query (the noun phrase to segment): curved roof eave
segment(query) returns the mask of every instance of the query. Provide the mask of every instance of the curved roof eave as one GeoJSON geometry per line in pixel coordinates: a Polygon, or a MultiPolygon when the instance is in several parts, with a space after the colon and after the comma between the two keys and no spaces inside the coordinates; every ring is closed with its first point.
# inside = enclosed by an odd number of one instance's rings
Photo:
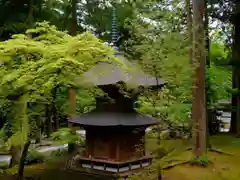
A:
{"type": "Polygon", "coordinates": [[[149,126],[158,124],[159,122],[151,117],[140,113],[135,112],[131,113],[111,112],[91,112],[80,116],[76,116],[71,119],[69,119],[69,122],[72,123],[87,126],[112,126],[110,127],[117,126],[149,126]]]}
{"type": "Polygon", "coordinates": [[[80,78],[78,78],[77,83],[83,84],[89,86],[101,86],[106,85],[115,84],[119,82],[124,82],[127,84],[129,84],[137,86],[157,86],[161,87],[167,84],[160,79],[156,77],[145,74],[136,64],[135,66],[124,58],[120,58],[121,62],[129,68],[120,67],[120,65],[107,62],[103,62],[99,63],[94,66],[88,71],[83,74],[80,78]]]}

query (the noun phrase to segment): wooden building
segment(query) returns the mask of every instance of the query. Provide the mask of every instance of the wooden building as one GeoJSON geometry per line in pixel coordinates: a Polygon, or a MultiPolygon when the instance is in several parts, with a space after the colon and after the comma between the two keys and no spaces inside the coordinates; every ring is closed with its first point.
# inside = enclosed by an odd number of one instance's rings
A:
{"type": "MultiPolygon", "coordinates": [[[[156,121],[150,117],[136,112],[135,109],[135,102],[140,92],[138,86],[156,86],[160,87],[164,84],[160,79],[156,80],[156,77],[147,76],[139,69],[136,75],[124,72],[125,70],[113,66],[113,68],[109,68],[109,64],[106,64],[108,73],[103,73],[103,75],[94,75],[99,79],[94,84],[103,90],[106,96],[101,97],[96,97],[96,110],[81,116],[75,116],[68,121],[74,125],[78,125],[82,127],[86,130],[86,149],[79,154],[77,166],[83,168],[94,171],[99,170],[112,173],[119,175],[125,175],[134,170],[148,166],[151,162],[152,157],[145,153],[145,131],[147,127],[156,124],[156,121]],[[125,89],[125,78],[137,85],[133,90],[125,89]]],[[[94,68],[85,74],[86,75],[93,74],[99,67],[97,64],[94,68]]],[[[103,63],[100,64],[101,70],[103,70],[103,63]]]]}
{"type": "MultiPolygon", "coordinates": [[[[136,65],[126,60],[121,53],[115,54],[126,68],[120,67],[119,65],[108,62],[99,62],[82,76],[79,81],[101,88],[105,94],[102,96],[96,97],[96,109],[89,113],[79,116],[75,116],[68,120],[71,124],[83,127],[86,131],[86,149],[80,152],[76,160],[76,168],[84,169],[87,172],[92,174],[102,172],[113,175],[120,176],[125,176],[134,170],[148,166],[151,163],[152,157],[145,152],[145,131],[147,127],[156,124],[156,121],[150,117],[136,112],[135,110],[137,97],[141,93],[141,89],[145,87],[161,87],[165,84],[160,79],[146,74],[136,65]],[[127,85],[132,85],[130,89],[127,85]]],[[[116,33],[113,32],[113,42],[116,42],[116,33]]],[[[113,22],[113,31],[115,28],[115,22],[113,22]]]]}

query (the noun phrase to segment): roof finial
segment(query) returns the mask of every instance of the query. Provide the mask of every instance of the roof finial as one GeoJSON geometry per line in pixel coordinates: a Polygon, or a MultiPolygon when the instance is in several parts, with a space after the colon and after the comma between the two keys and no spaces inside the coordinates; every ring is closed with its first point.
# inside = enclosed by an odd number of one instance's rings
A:
{"type": "Polygon", "coordinates": [[[112,43],[113,47],[116,47],[116,43],[118,39],[117,25],[116,10],[116,9],[113,5],[112,18],[112,43]]]}

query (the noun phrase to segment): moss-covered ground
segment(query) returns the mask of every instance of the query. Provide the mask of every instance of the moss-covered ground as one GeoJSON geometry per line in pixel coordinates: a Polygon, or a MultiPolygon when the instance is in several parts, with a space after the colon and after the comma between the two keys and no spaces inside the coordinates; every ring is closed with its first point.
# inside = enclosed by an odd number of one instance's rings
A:
{"type": "MultiPolygon", "coordinates": [[[[130,179],[139,180],[156,180],[157,168],[159,164],[161,165],[163,177],[163,180],[240,180],[240,139],[234,137],[229,135],[219,135],[211,138],[211,143],[213,147],[223,152],[231,154],[231,155],[216,153],[218,152],[208,152],[208,157],[211,162],[207,167],[194,166],[189,163],[184,163],[192,159],[192,154],[191,150],[185,150],[191,147],[191,140],[161,140],[161,148],[165,150],[171,152],[166,156],[161,159],[154,159],[152,164],[149,168],[145,169],[131,177],[130,179]],[[172,165],[177,165],[173,167],[172,165]]],[[[85,178],[81,178],[79,174],[72,172],[72,173],[59,170],[66,164],[60,158],[55,162],[48,162],[44,164],[40,164],[36,165],[26,166],[25,171],[25,175],[30,176],[41,175],[42,179],[40,180],[57,179],[63,180],[67,179],[69,180],[74,179],[85,180],[85,178]]],[[[147,150],[151,152],[155,152],[158,147],[156,139],[152,137],[147,139],[147,150]]]]}
{"type": "MultiPolygon", "coordinates": [[[[161,165],[163,177],[163,180],[240,180],[240,169],[239,171],[240,163],[240,139],[234,137],[229,135],[219,135],[211,138],[211,144],[213,148],[219,150],[220,152],[224,152],[224,154],[218,153],[219,152],[209,151],[207,154],[208,158],[211,163],[207,167],[203,167],[195,166],[185,162],[192,159],[192,152],[186,150],[190,145],[190,141],[174,140],[165,140],[161,141],[161,146],[165,148],[173,151],[171,153],[160,160],[154,160],[152,166],[138,174],[134,175],[132,179],[140,180],[145,179],[156,179],[156,170],[159,164],[161,165]],[[176,166],[168,168],[175,164],[176,166]],[[177,166],[176,164],[181,164],[177,166]]],[[[152,150],[157,147],[156,140],[150,138],[148,141],[148,149],[152,150]]]]}

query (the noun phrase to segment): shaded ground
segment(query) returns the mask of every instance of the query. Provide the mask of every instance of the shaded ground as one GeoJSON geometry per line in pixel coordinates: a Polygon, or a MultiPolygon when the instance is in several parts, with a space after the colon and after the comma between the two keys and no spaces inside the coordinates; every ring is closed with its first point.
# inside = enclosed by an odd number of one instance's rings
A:
{"type": "MultiPolygon", "coordinates": [[[[208,155],[209,159],[214,163],[205,168],[188,165],[189,164],[181,165],[177,166],[163,171],[163,180],[240,180],[240,173],[239,169],[240,165],[240,139],[233,137],[225,135],[220,135],[215,137],[211,138],[211,143],[214,147],[226,152],[233,154],[232,156],[221,154],[214,152],[209,152],[208,155]]],[[[160,160],[154,160],[152,166],[147,169],[143,170],[139,173],[130,178],[130,180],[156,180],[156,171],[158,163],[156,163],[160,161],[161,167],[165,168],[171,165],[188,160],[190,160],[192,156],[191,151],[186,151],[187,148],[190,147],[191,141],[185,140],[162,140],[161,143],[161,147],[172,152],[160,160]]],[[[99,178],[88,178],[83,175],[76,172],[65,171],[63,170],[65,163],[63,159],[59,159],[59,161],[54,162],[30,166],[26,166],[25,176],[41,177],[41,179],[33,179],[36,180],[47,180],[51,179],[68,180],[74,179],[89,180],[102,180],[99,178]]],[[[153,138],[147,138],[147,147],[148,151],[155,152],[157,145],[157,141],[153,138]]],[[[5,179],[0,177],[1,180],[5,180],[5,179]]]]}
{"type": "MultiPolygon", "coordinates": [[[[55,144],[57,143],[51,140],[42,140],[42,143],[40,144],[33,144],[33,149],[34,149],[40,153],[51,153],[52,151],[63,150],[67,150],[68,146],[68,144],[63,144],[61,143],[58,145],[55,144]]],[[[2,150],[0,145],[0,164],[3,163],[7,163],[9,166],[11,159],[11,157],[7,152],[3,151],[2,150]]],[[[85,130],[76,130],[76,133],[81,136],[82,139],[85,139],[85,130]]]]}
{"type": "Polygon", "coordinates": [[[192,180],[239,180],[240,178],[240,173],[239,169],[240,163],[240,156],[238,155],[239,156],[230,157],[226,155],[222,155],[215,153],[210,152],[209,155],[208,153],[210,159],[215,163],[206,168],[196,167],[189,165],[183,165],[177,166],[169,170],[164,171],[165,178],[168,179],[192,180]]]}
{"type": "MultiPolygon", "coordinates": [[[[223,151],[223,152],[227,152],[233,154],[233,156],[231,156],[214,152],[208,152],[208,159],[214,163],[206,167],[200,167],[189,165],[190,164],[180,165],[163,171],[163,180],[240,180],[240,173],[239,169],[240,165],[240,139],[233,137],[225,135],[219,135],[211,139],[211,143],[214,147],[223,151]]],[[[189,142],[182,142],[177,140],[175,141],[166,141],[162,142],[162,146],[172,149],[174,143],[176,148],[177,146],[177,150],[168,156],[159,161],[163,168],[173,164],[186,161],[191,159],[192,155],[191,151],[184,150],[188,147],[189,142]]],[[[156,179],[156,171],[157,163],[156,159],[152,166],[148,169],[143,171],[134,177],[133,179],[139,180],[148,179],[156,179]]],[[[154,141],[150,139],[150,148],[154,148],[154,141]]]]}
{"type": "MultiPolygon", "coordinates": [[[[64,169],[64,168],[66,164],[66,160],[70,158],[70,154],[69,157],[60,157],[58,158],[42,164],[31,165],[25,166],[25,170],[24,175],[26,178],[26,180],[77,180],[75,179],[84,180],[114,180],[104,177],[97,177],[93,176],[89,177],[88,175],[75,171],[68,170],[64,169]]],[[[17,180],[10,174],[12,174],[16,173],[17,167],[7,170],[8,175],[2,176],[0,174],[0,180],[17,180]]]]}

